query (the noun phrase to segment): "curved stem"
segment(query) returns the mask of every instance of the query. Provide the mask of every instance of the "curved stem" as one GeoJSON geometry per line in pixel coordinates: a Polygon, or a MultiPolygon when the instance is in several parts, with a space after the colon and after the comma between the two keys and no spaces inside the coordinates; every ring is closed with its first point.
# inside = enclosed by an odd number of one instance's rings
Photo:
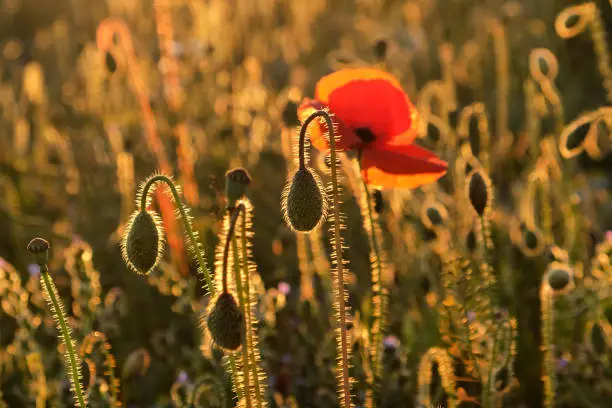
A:
{"type": "Polygon", "coordinates": [[[216,292],[203,254],[197,241],[187,214],[176,187],[171,179],[164,175],[156,175],[148,179],[142,191],[140,207],[141,211],[145,211],[149,189],[158,181],[163,182],[170,188],[172,194],[177,207],[179,210],[184,226],[192,247],[205,279],[208,292],[212,295],[216,292]]]}
{"type": "Polygon", "coordinates": [[[299,165],[299,169],[302,170],[305,168],[306,164],[305,152],[306,136],[308,127],[310,123],[316,118],[320,116],[325,116],[330,136],[330,140],[333,133],[333,123],[330,116],[326,112],[322,111],[317,111],[308,117],[303,123],[300,129],[298,144],[299,165]]]}
{"type": "Polygon", "coordinates": [[[80,369],[69,327],[68,327],[61,302],[57,295],[57,290],[51,278],[48,273],[48,268],[46,264],[40,265],[41,271],[41,277],[50,300],[54,314],[58,324],[66,349],[66,359],[69,366],[69,373],[74,389],[75,397],[80,408],[87,408],[84,395],[78,374],[80,369]]]}
{"type": "Polygon", "coordinates": [[[240,213],[245,211],[245,206],[241,203],[235,208],[233,212],[230,220],[230,224],[228,229],[224,248],[222,266],[222,293],[228,293],[227,284],[227,269],[229,250],[230,243],[234,237],[234,233],[237,220],[240,213]]]}
{"type": "MultiPolygon", "coordinates": [[[[338,313],[340,329],[340,350],[341,392],[341,405],[345,408],[351,408],[351,392],[350,394],[348,335],[346,326],[347,316],[345,301],[344,276],[344,264],[342,243],[340,211],[339,209],[340,201],[340,196],[338,174],[337,166],[336,145],[332,119],[328,113],[320,110],[314,113],[307,118],[302,125],[300,136],[301,143],[299,148],[303,149],[303,137],[309,124],[318,117],[323,116],[328,127],[331,164],[332,194],[333,205],[332,209],[333,219],[333,242],[336,266],[336,304],[338,309],[338,313]]],[[[303,160],[303,150],[301,150],[300,160],[303,160]]]]}

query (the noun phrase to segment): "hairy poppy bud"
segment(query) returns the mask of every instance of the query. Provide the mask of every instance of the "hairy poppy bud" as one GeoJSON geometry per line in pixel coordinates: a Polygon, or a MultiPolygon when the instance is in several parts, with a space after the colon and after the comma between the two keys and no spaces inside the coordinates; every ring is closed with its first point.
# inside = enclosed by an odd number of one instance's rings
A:
{"type": "Polygon", "coordinates": [[[540,245],[540,238],[537,233],[537,232],[526,227],[525,226],[523,233],[523,238],[526,248],[530,250],[535,251],[540,245]]]}
{"type": "Polygon", "coordinates": [[[307,167],[303,167],[296,172],[291,183],[287,185],[283,193],[282,200],[283,204],[282,206],[286,222],[292,229],[302,232],[309,232],[316,228],[324,218],[327,210],[327,206],[322,187],[321,182],[317,174],[307,167]]]}
{"type": "Polygon", "coordinates": [[[218,345],[223,348],[230,350],[237,350],[241,345],[243,341],[245,320],[242,313],[236,303],[234,296],[227,292],[221,294],[217,299],[207,318],[207,324],[213,340],[218,345]]]}
{"type": "Polygon", "coordinates": [[[159,217],[153,212],[149,211],[136,211],[131,217],[123,236],[122,247],[122,255],[125,262],[134,272],[141,274],[148,274],[158,263],[161,257],[163,242],[163,234],[160,225],[159,217]]]}
{"type": "Polygon", "coordinates": [[[35,261],[38,265],[43,265],[47,263],[48,259],[48,252],[50,247],[49,242],[42,238],[37,237],[31,240],[27,246],[27,250],[34,255],[35,261]]]}
{"type": "Polygon", "coordinates": [[[485,211],[490,204],[491,197],[490,186],[490,182],[487,176],[479,170],[475,170],[469,175],[468,188],[468,196],[472,206],[478,215],[482,217],[485,211]]]}
{"type": "Polygon", "coordinates": [[[546,274],[546,281],[549,286],[555,291],[561,291],[567,287],[570,283],[572,278],[570,269],[566,265],[556,262],[550,263],[550,265],[548,270],[546,274]]]}
{"type": "Polygon", "coordinates": [[[431,229],[435,227],[439,227],[443,225],[448,217],[447,209],[441,204],[437,202],[434,202],[422,207],[421,214],[421,219],[423,223],[426,227],[431,229]]]}
{"type": "Polygon", "coordinates": [[[227,204],[229,208],[233,208],[238,200],[244,196],[247,190],[248,185],[251,183],[251,178],[248,172],[243,168],[235,168],[227,172],[225,176],[226,181],[225,192],[227,200],[227,204]]]}

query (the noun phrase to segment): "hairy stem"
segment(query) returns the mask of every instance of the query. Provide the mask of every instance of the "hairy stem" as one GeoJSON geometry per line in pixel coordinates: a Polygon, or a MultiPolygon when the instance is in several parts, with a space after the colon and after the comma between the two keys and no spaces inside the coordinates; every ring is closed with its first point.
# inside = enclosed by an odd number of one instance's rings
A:
{"type": "MultiPolygon", "coordinates": [[[[234,233],[236,225],[237,220],[240,213],[245,211],[245,207],[244,204],[239,204],[231,214],[230,222],[226,237],[223,255],[222,268],[222,293],[228,293],[227,284],[227,267],[230,243],[235,240],[235,235],[234,233]]],[[[236,252],[235,241],[234,243],[234,256],[237,256],[236,252]]],[[[237,286],[239,283],[237,278],[237,280],[237,286]]]]}
{"type": "Polygon", "coordinates": [[[83,408],[87,407],[85,398],[79,376],[80,368],[80,362],[75,351],[75,347],[71,336],[71,332],[67,324],[63,306],[57,292],[57,290],[48,272],[48,268],[46,264],[40,265],[41,271],[41,279],[43,283],[54,313],[66,350],[66,361],[69,365],[68,370],[74,390],[75,398],[79,407],[83,408]]]}
{"type": "MultiPolygon", "coordinates": [[[[371,341],[370,352],[374,377],[372,387],[376,388],[377,383],[380,379],[382,371],[382,359],[383,341],[382,334],[386,321],[386,292],[383,286],[383,262],[381,254],[382,249],[379,240],[380,236],[377,223],[377,218],[372,205],[371,192],[364,178],[360,176],[362,189],[361,200],[360,198],[364,228],[367,232],[370,249],[370,262],[372,270],[371,280],[372,286],[372,305],[373,309],[372,314],[373,319],[370,330],[370,337],[371,341]]],[[[375,406],[375,401],[369,401],[369,407],[375,406]]],[[[359,159],[359,168],[361,171],[361,163],[359,159]]]]}
{"type": "Polygon", "coordinates": [[[178,208],[187,234],[205,279],[206,288],[211,296],[214,296],[215,290],[208,267],[201,249],[197,241],[187,214],[176,187],[171,179],[164,175],[156,175],[149,179],[143,189],[142,194],[140,207],[141,211],[145,211],[149,189],[158,181],[163,182],[170,188],[172,194],[177,207],[178,208]]]}
{"type": "Polygon", "coordinates": [[[333,251],[335,255],[336,271],[336,299],[335,301],[338,312],[339,327],[340,333],[339,343],[340,353],[339,365],[340,377],[340,402],[342,407],[347,408],[351,408],[351,399],[349,369],[349,350],[347,326],[347,312],[345,302],[344,273],[344,265],[341,230],[340,205],[340,190],[338,177],[336,143],[332,119],[328,113],[324,111],[317,111],[308,117],[302,125],[300,133],[300,146],[301,150],[300,160],[303,161],[303,139],[309,124],[318,117],[323,116],[328,127],[331,165],[332,193],[333,237],[333,251]]]}
{"type": "MultiPolygon", "coordinates": [[[[248,323],[247,315],[248,307],[248,299],[245,297],[242,282],[240,260],[238,249],[237,240],[233,232],[236,223],[237,215],[240,212],[239,207],[232,213],[225,249],[229,247],[228,242],[232,243],[234,278],[239,302],[239,306],[245,320],[245,332],[248,331],[248,323]]],[[[246,407],[252,407],[251,397],[252,399],[251,390],[249,355],[248,342],[245,334],[243,341],[242,350],[243,369],[242,367],[244,395],[246,407]]],[[[224,254],[224,258],[226,258],[227,250],[224,254]]],[[[223,260],[227,265],[227,259],[223,260]]],[[[244,204],[240,206],[244,209],[244,204]]]]}
{"type": "MultiPolygon", "coordinates": [[[[260,383],[258,368],[258,362],[256,356],[257,351],[253,334],[253,321],[250,298],[251,298],[250,289],[249,263],[248,259],[247,222],[247,215],[244,210],[241,225],[241,241],[242,275],[244,282],[245,310],[246,336],[245,336],[250,356],[249,361],[249,367],[251,371],[254,383],[256,404],[258,408],[262,407],[264,397],[260,383]]],[[[244,208],[243,204],[240,205],[244,208]]]]}

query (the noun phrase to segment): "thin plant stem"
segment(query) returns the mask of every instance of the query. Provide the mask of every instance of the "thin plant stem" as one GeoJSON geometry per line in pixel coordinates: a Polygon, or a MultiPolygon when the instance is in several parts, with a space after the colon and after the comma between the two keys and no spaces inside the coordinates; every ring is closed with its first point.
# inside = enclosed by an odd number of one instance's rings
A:
{"type": "Polygon", "coordinates": [[[141,211],[145,211],[147,202],[148,191],[152,186],[155,183],[159,181],[165,183],[170,189],[178,209],[191,245],[196,256],[202,272],[204,276],[207,289],[211,296],[214,296],[215,290],[204,256],[197,241],[187,214],[176,187],[171,179],[164,175],[156,175],[148,179],[142,191],[141,204],[141,211]]]}
{"type": "Polygon", "coordinates": [[[256,356],[255,342],[253,338],[252,313],[250,299],[250,283],[247,240],[247,216],[245,208],[242,203],[243,213],[241,227],[241,238],[242,276],[244,280],[245,311],[246,335],[247,347],[250,352],[249,368],[251,369],[255,391],[255,397],[258,408],[262,407],[263,396],[259,378],[258,368],[256,356]]]}
{"type": "MultiPolygon", "coordinates": [[[[245,299],[241,276],[240,260],[238,250],[237,240],[233,232],[238,213],[240,212],[240,208],[244,209],[244,206],[241,205],[233,212],[226,242],[231,242],[232,244],[234,278],[239,301],[239,306],[244,317],[245,331],[248,331],[248,326],[249,322],[247,318],[248,299],[245,299]]],[[[249,355],[248,342],[245,334],[243,341],[242,350],[243,369],[242,369],[244,393],[245,402],[247,407],[252,407],[251,397],[252,398],[250,390],[251,389],[249,355]]]]}
{"type": "Polygon", "coordinates": [[[57,294],[57,290],[48,272],[48,268],[46,264],[40,265],[41,271],[41,279],[44,285],[54,312],[66,350],[66,360],[69,365],[69,373],[74,389],[75,397],[79,407],[83,408],[87,407],[86,401],[78,373],[80,372],[79,361],[74,346],[70,330],[65,318],[63,306],[57,294]]]}
{"type": "MultiPolygon", "coordinates": [[[[371,341],[370,354],[374,376],[372,385],[374,389],[380,379],[382,371],[382,357],[383,342],[382,334],[386,320],[386,294],[383,285],[383,260],[381,256],[381,246],[380,248],[377,220],[373,210],[370,190],[364,178],[360,177],[362,188],[361,207],[363,212],[362,217],[364,221],[364,227],[367,233],[370,249],[370,262],[372,270],[371,282],[372,284],[372,305],[373,309],[372,314],[373,321],[370,330],[370,337],[371,341]]],[[[369,406],[375,406],[375,402],[371,400],[369,406]]],[[[359,168],[361,171],[361,162],[359,159],[359,168]]]]}
{"type": "Polygon", "coordinates": [[[349,369],[349,350],[347,325],[347,308],[345,302],[344,273],[344,263],[341,232],[340,205],[340,190],[338,177],[336,143],[333,123],[330,116],[327,112],[319,110],[308,117],[302,125],[300,133],[300,160],[304,160],[304,138],[309,124],[318,117],[323,116],[326,122],[329,134],[329,141],[331,165],[331,185],[333,226],[332,230],[333,238],[333,251],[335,256],[336,270],[336,299],[335,301],[338,313],[338,320],[340,333],[339,344],[340,360],[339,358],[340,391],[339,399],[342,407],[347,408],[351,408],[351,399],[349,369]]]}

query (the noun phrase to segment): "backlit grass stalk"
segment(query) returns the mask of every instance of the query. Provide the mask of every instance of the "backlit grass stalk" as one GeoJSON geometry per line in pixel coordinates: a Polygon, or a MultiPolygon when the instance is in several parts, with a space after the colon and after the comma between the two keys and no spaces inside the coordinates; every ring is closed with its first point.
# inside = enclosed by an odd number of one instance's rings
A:
{"type": "Polygon", "coordinates": [[[441,380],[441,385],[448,396],[447,403],[449,408],[455,408],[457,404],[455,396],[456,390],[456,385],[455,376],[453,368],[453,360],[446,350],[434,347],[429,349],[421,358],[418,368],[418,403],[425,407],[430,407],[434,406],[431,399],[430,392],[431,385],[433,378],[432,371],[434,364],[437,364],[439,373],[441,380]]]}
{"type": "Polygon", "coordinates": [[[543,372],[542,379],[544,383],[544,401],[543,406],[547,408],[555,407],[556,380],[554,350],[554,302],[552,290],[547,284],[543,283],[540,289],[541,311],[542,348],[543,352],[543,372]]]}
{"type": "Polygon", "coordinates": [[[68,377],[71,384],[71,390],[74,396],[75,406],[83,408],[87,407],[87,399],[81,384],[81,362],[76,351],[78,346],[72,338],[71,329],[67,323],[67,319],[62,302],[52,278],[50,277],[47,263],[48,259],[49,243],[41,238],[35,238],[28,244],[28,251],[35,256],[35,262],[40,266],[40,278],[45,297],[47,301],[52,314],[56,322],[60,337],[66,349],[64,361],[68,377]]]}
{"type": "MultiPolygon", "coordinates": [[[[377,391],[382,374],[383,334],[387,327],[387,310],[388,294],[383,282],[383,273],[386,266],[386,258],[382,245],[382,236],[378,222],[378,214],[374,211],[371,192],[365,180],[361,177],[359,200],[364,230],[366,231],[370,250],[369,257],[371,270],[372,306],[372,320],[370,328],[370,357],[374,379],[374,383],[370,385],[377,391]]],[[[373,407],[376,405],[374,400],[366,402],[366,406],[373,407]]]]}
{"type": "Polygon", "coordinates": [[[612,69],[610,63],[610,55],[606,38],[606,31],[600,10],[595,2],[588,2],[586,3],[567,7],[559,13],[555,21],[555,28],[558,35],[562,38],[566,39],[571,38],[583,32],[588,28],[593,42],[595,53],[597,57],[597,67],[603,79],[603,86],[606,92],[608,102],[612,102],[612,69]],[[579,18],[575,20],[576,15],[579,18]],[[571,21],[571,25],[567,23],[571,21]]]}
{"type": "Polygon", "coordinates": [[[112,352],[111,346],[107,338],[102,332],[94,331],[85,337],[81,346],[80,353],[81,357],[87,360],[89,355],[91,355],[96,345],[100,345],[100,349],[104,359],[103,363],[105,367],[104,375],[108,378],[108,390],[104,391],[109,395],[111,407],[119,407],[123,405],[119,399],[120,383],[115,373],[116,367],[116,360],[112,352]]]}
{"type": "Polygon", "coordinates": [[[543,352],[543,369],[542,380],[544,384],[544,397],[543,406],[546,408],[552,408],[556,406],[556,390],[557,384],[555,350],[555,297],[567,293],[573,286],[573,281],[572,272],[568,265],[555,261],[549,265],[542,279],[540,287],[541,317],[542,343],[541,348],[543,352]]]}

